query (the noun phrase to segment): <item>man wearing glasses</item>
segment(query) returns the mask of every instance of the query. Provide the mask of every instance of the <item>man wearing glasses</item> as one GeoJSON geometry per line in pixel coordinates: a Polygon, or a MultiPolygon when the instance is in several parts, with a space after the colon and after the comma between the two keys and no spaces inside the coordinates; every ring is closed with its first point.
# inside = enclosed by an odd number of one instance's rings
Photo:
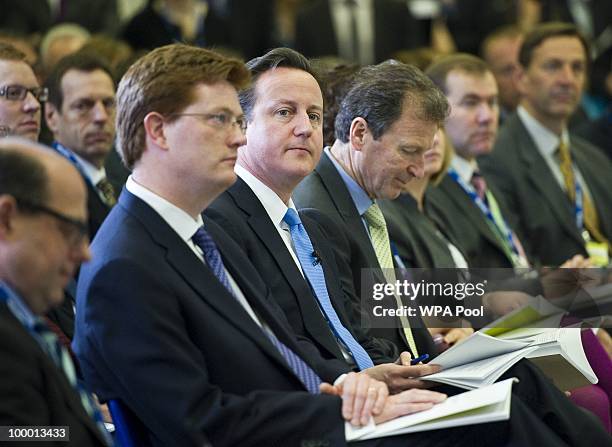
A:
{"type": "Polygon", "coordinates": [[[41,103],[46,100],[46,90],[40,87],[36,77],[31,67],[26,61],[26,55],[9,44],[0,43],[0,137],[11,135],[21,136],[36,141],[39,135],[41,120],[41,103]]]}
{"type": "MultiPolygon", "coordinates": [[[[63,301],[63,290],[80,263],[90,259],[86,227],[86,192],[84,184],[77,171],[61,157],[30,141],[11,137],[0,140],[0,377],[0,426],[27,426],[30,430],[25,432],[13,431],[14,440],[43,440],[68,441],[65,445],[76,446],[97,446],[110,445],[97,408],[89,394],[77,384],[74,366],[68,354],[42,316],[63,301]],[[33,429],[36,426],[54,426],[52,430],[33,429]]],[[[11,440],[2,436],[1,441],[11,440]]]]}
{"type": "Polygon", "coordinates": [[[90,236],[91,240],[116,201],[116,194],[107,177],[104,163],[113,145],[115,132],[114,122],[115,112],[115,87],[111,73],[104,63],[94,56],[86,53],[77,53],[66,57],[57,64],[47,80],[49,99],[45,107],[45,117],[54,139],[53,148],[73,163],[81,173],[87,185],[90,236]]]}

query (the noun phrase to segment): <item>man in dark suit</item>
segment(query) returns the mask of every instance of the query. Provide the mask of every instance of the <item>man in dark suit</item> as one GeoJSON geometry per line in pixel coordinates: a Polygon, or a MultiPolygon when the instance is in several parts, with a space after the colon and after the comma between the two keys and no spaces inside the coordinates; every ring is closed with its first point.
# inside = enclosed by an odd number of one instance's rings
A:
{"type": "Polygon", "coordinates": [[[87,53],[76,53],[66,57],[59,62],[47,79],[46,84],[49,91],[49,99],[45,106],[45,116],[48,127],[52,131],[54,140],[52,147],[74,164],[82,175],[87,185],[90,239],[94,237],[101,224],[116,201],[116,194],[106,175],[104,163],[113,145],[115,132],[114,118],[115,114],[115,87],[111,73],[104,63],[95,56],[87,53]]]}
{"type": "Polygon", "coordinates": [[[546,265],[558,265],[574,255],[589,257],[594,264],[607,265],[612,229],[612,165],[601,151],[567,130],[568,119],[579,103],[586,77],[588,52],[586,44],[573,25],[552,23],[538,26],[526,36],[519,54],[519,86],[523,98],[516,114],[510,117],[502,128],[490,159],[483,161],[483,167],[499,187],[517,230],[526,248],[536,260],[546,265]]]}
{"type": "MultiPolygon", "coordinates": [[[[409,179],[422,176],[424,152],[430,147],[437,128],[446,115],[447,101],[427,78],[415,69],[392,63],[385,63],[378,67],[364,68],[345,97],[336,119],[336,140],[333,146],[326,148],[317,167],[295,190],[294,199],[299,207],[315,208],[342,226],[342,231],[348,240],[344,247],[337,247],[337,252],[351,268],[351,279],[361,300],[356,306],[372,305],[371,291],[372,283],[395,282],[384,275],[394,267],[385,224],[379,231],[376,218],[385,223],[375,200],[379,198],[395,198],[409,179]]],[[[389,339],[402,349],[409,349],[413,355],[435,352],[431,337],[420,320],[410,322],[406,319],[386,321],[373,317],[372,309],[362,308],[363,322],[371,325],[371,334],[389,339]]],[[[341,239],[335,238],[330,241],[335,244],[341,239]]]]}
{"type": "MultiPolygon", "coordinates": [[[[124,161],[133,171],[119,200],[93,241],[92,251],[97,258],[82,269],[78,287],[76,349],[86,382],[97,392],[101,400],[118,399],[131,409],[148,429],[151,445],[195,445],[205,434],[215,446],[306,445],[345,445],[345,419],[362,426],[373,414],[376,422],[432,406],[444,396],[425,390],[411,390],[386,398],[386,386],[364,374],[349,373],[341,383],[327,384],[347,369],[340,369],[309,350],[310,343],[296,339],[260,277],[237,246],[213,222],[200,218],[205,208],[235,180],[234,167],[236,149],[244,143],[244,124],[236,89],[248,81],[248,72],[240,62],[206,50],[182,45],[173,45],[156,49],[136,62],[123,77],[118,90],[118,139],[124,161]],[[113,343],[105,342],[112,333],[113,343]]],[[[510,422],[496,424],[487,432],[468,427],[379,441],[378,445],[432,445],[450,437],[465,446],[478,441],[486,445],[543,441],[551,435],[545,426],[537,437],[527,439],[518,425],[530,419],[528,408],[510,422]]],[[[283,121],[291,112],[291,106],[267,108],[270,119],[283,121]]]]}
{"type": "Polygon", "coordinates": [[[80,263],[89,259],[86,229],[86,196],[85,186],[77,171],[64,159],[46,148],[25,140],[11,139],[0,140],[0,358],[0,424],[4,426],[67,426],[69,430],[66,446],[107,446],[110,440],[101,421],[96,404],[90,395],[77,384],[74,367],[68,354],[41,316],[63,301],[63,288],[80,263]]]}
{"type": "Polygon", "coordinates": [[[460,53],[445,57],[431,65],[426,72],[433,81],[445,94],[451,106],[451,111],[445,122],[445,130],[450,143],[455,151],[449,170],[438,186],[429,190],[427,204],[429,214],[439,227],[444,229],[464,253],[470,267],[481,268],[501,268],[528,267],[528,262],[506,216],[493,182],[482,176],[475,157],[491,152],[497,134],[499,113],[498,89],[493,73],[483,60],[471,55],[460,53]]]}
{"type": "Polygon", "coordinates": [[[374,365],[394,362],[399,354],[397,347],[388,340],[371,337],[360,327],[360,318],[354,316],[356,298],[352,281],[342,284],[340,271],[347,266],[339,264],[327,240],[341,236],[341,229],[329,231],[332,221],[322,229],[316,221],[306,216],[300,216],[305,232],[313,248],[308,250],[306,259],[297,247],[302,239],[287,222],[289,213],[296,212],[291,196],[293,190],[302,179],[314,169],[322,150],[322,95],[317,76],[307,59],[293,50],[279,48],[247,63],[255,79],[253,86],[240,93],[241,104],[248,121],[247,144],[238,150],[238,162],[235,169],[239,179],[207,209],[206,214],[218,222],[242,248],[270,288],[273,296],[287,316],[295,332],[311,339],[325,357],[339,360],[386,382],[392,392],[423,384],[411,379],[431,372],[429,366],[374,365]],[[284,120],[269,120],[266,106],[276,104],[293,104],[293,109],[284,120]],[[320,264],[320,272],[312,272],[310,264],[320,264]],[[317,284],[317,275],[322,275],[325,284],[317,284]],[[360,358],[362,348],[367,353],[368,359],[360,358]]]}
{"type": "Polygon", "coordinates": [[[336,56],[365,65],[379,62],[391,57],[393,53],[402,49],[429,45],[427,33],[422,33],[417,22],[411,15],[406,2],[391,0],[364,1],[360,0],[318,0],[304,6],[298,13],[296,21],[296,29],[295,48],[308,57],[336,56]]]}

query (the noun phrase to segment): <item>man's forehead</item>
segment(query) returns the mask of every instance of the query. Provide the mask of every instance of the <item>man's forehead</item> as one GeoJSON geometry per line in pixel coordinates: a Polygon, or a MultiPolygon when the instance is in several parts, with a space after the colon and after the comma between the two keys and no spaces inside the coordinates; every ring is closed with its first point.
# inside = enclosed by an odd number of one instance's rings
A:
{"type": "Polygon", "coordinates": [[[9,77],[17,77],[20,81],[24,82],[34,80],[38,84],[37,80],[33,71],[31,67],[27,63],[23,61],[5,60],[0,59],[0,67],[1,81],[5,80],[9,77]],[[22,79],[25,75],[30,79],[22,79]]]}
{"type": "Polygon", "coordinates": [[[469,72],[459,69],[454,69],[447,74],[446,85],[448,92],[448,96],[463,96],[468,95],[487,96],[498,93],[496,81],[491,71],[487,71],[480,73],[469,72]]]}
{"type": "Polygon", "coordinates": [[[216,110],[220,111],[225,110],[237,114],[242,113],[236,88],[230,83],[226,81],[221,81],[213,83],[200,83],[194,86],[192,96],[193,100],[185,109],[205,107],[208,110],[216,110]]]}
{"type": "Polygon", "coordinates": [[[296,97],[309,95],[314,97],[313,104],[322,107],[322,103],[323,99],[320,87],[316,79],[309,73],[303,70],[297,68],[283,67],[277,67],[269,70],[262,74],[256,82],[255,87],[257,98],[264,98],[269,101],[280,100],[289,100],[296,97]]]}
{"type": "Polygon", "coordinates": [[[574,36],[553,36],[541,42],[534,50],[534,58],[544,58],[548,59],[552,58],[566,60],[566,59],[577,60],[586,60],[586,53],[583,45],[579,38],[574,36]]]}

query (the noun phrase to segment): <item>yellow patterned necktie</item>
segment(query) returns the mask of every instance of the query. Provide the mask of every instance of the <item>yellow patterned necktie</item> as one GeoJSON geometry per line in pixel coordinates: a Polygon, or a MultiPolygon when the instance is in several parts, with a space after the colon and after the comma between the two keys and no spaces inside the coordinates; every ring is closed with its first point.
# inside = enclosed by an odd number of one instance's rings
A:
{"type": "MultiPolygon", "coordinates": [[[[558,149],[560,169],[564,179],[564,183],[569,197],[572,203],[575,204],[576,197],[575,180],[572,160],[570,150],[566,142],[561,141],[558,149]]],[[[598,242],[607,243],[610,249],[610,245],[600,229],[597,212],[591,200],[582,187],[583,220],[583,224],[590,236],[598,242]]]]}
{"type": "MultiPolygon", "coordinates": [[[[381,268],[388,283],[394,284],[396,280],[388,232],[385,219],[378,205],[374,202],[363,215],[369,228],[372,244],[381,268]]],[[[403,331],[414,359],[419,355],[409,322],[406,316],[399,316],[403,331]]],[[[403,305],[399,296],[394,294],[398,308],[401,309],[403,305]]]]}
{"type": "Polygon", "coordinates": [[[113,187],[109,180],[105,177],[96,184],[96,188],[101,192],[104,198],[104,202],[110,207],[114,206],[116,203],[116,201],[113,187]]]}

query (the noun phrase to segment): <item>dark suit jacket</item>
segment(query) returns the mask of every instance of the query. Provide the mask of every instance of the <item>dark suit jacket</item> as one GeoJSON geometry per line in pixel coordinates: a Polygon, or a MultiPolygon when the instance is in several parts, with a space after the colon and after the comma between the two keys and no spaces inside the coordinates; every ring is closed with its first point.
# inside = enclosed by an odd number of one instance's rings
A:
{"type": "MultiPolygon", "coordinates": [[[[241,247],[271,290],[272,295],[283,310],[295,332],[312,340],[325,358],[336,359],[345,364],[345,359],[309,285],[299,270],[260,201],[250,188],[242,179],[238,178],[237,182],[223,194],[206,210],[206,214],[220,225],[241,247]]],[[[328,292],[337,314],[345,327],[351,331],[356,339],[367,351],[375,363],[393,362],[398,356],[397,348],[386,340],[378,340],[368,336],[359,328],[359,322],[351,321],[349,314],[351,310],[351,299],[344,293],[355,294],[351,291],[345,292],[339,280],[340,276],[332,248],[326,243],[327,239],[315,221],[302,215],[302,221],[319,256],[325,275],[328,292]]]]}
{"type": "MultiPolygon", "coordinates": [[[[504,200],[514,220],[517,224],[516,229],[523,243],[535,259],[545,265],[558,265],[577,254],[586,255],[583,238],[576,226],[573,207],[538,151],[531,137],[517,115],[513,114],[506,122],[501,130],[492,155],[482,161],[482,169],[492,177],[501,190],[504,200]]],[[[598,213],[601,229],[608,239],[612,237],[612,164],[602,152],[576,135],[571,134],[571,153],[574,161],[584,177],[598,213]]]]}
{"type": "MultiPolygon", "coordinates": [[[[77,294],[77,320],[74,346],[86,381],[103,401],[120,397],[149,430],[152,445],[192,445],[189,433],[205,433],[215,446],[297,445],[306,440],[326,440],[332,445],[344,445],[344,426],[341,418],[340,399],[334,396],[308,394],[279,352],[237,301],[158,214],[142,201],[125,190],[92,244],[93,260],[82,267],[77,294]]],[[[237,282],[257,314],[272,330],[280,340],[301,356],[328,382],[347,369],[340,370],[307,354],[289,331],[281,311],[275,306],[260,278],[239,249],[213,222],[207,221],[206,226],[217,242],[226,267],[237,282]]]]}
{"type": "Polygon", "coordinates": [[[379,205],[385,217],[391,242],[396,246],[399,254],[406,266],[431,269],[432,268],[454,268],[455,264],[445,240],[440,235],[434,223],[429,217],[419,210],[416,200],[409,194],[403,194],[394,200],[380,200],[379,205]]]}
{"type": "MultiPolygon", "coordinates": [[[[326,222],[319,217],[321,213],[342,227],[342,231],[336,233],[330,240],[342,262],[351,266],[350,278],[344,278],[345,281],[352,281],[358,297],[362,297],[363,301],[354,303],[357,309],[361,309],[362,303],[371,303],[371,298],[363,294],[369,294],[369,284],[386,282],[368,234],[346,186],[327,154],[323,153],[320,161],[314,172],[304,179],[294,192],[294,200],[299,208],[313,208],[319,211],[304,210],[306,214],[320,220],[323,226],[326,222]]],[[[426,352],[433,354],[435,350],[431,336],[420,320],[411,322],[414,337],[420,354],[426,352]]],[[[410,350],[400,328],[374,328],[370,326],[365,328],[374,336],[388,339],[402,350],[410,350]]],[[[362,312],[362,324],[368,324],[368,315],[362,312]]]]}
{"type": "MultiPolygon", "coordinates": [[[[376,62],[380,62],[390,57],[396,51],[407,48],[415,48],[427,44],[417,22],[411,15],[405,3],[392,0],[377,0],[373,2],[374,10],[374,28],[373,32],[374,42],[374,50],[376,62]]],[[[316,57],[338,55],[337,39],[332,19],[329,2],[325,0],[317,0],[305,6],[298,13],[296,20],[296,27],[295,48],[308,57],[316,57]]]]}
{"type": "MultiPolygon", "coordinates": [[[[456,244],[465,255],[470,267],[481,268],[487,267],[496,268],[512,268],[513,264],[506,254],[501,241],[484,215],[462,188],[447,174],[439,185],[428,190],[426,205],[428,214],[436,223],[456,244]]],[[[487,185],[498,201],[500,196],[496,191],[493,184],[487,176],[487,185]]]]}
{"type": "Polygon", "coordinates": [[[64,374],[55,365],[52,360],[43,350],[37,342],[15,317],[4,303],[0,303],[0,377],[0,425],[25,425],[70,426],[70,442],[46,442],[41,444],[50,445],[89,446],[101,446],[105,445],[96,425],[83,408],[80,397],[68,381],[64,374]]]}
{"type": "Polygon", "coordinates": [[[87,188],[87,200],[88,216],[89,234],[90,240],[93,240],[98,230],[109,213],[111,208],[101,199],[95,187],[88,182],[86,182],[87,188]]]}

